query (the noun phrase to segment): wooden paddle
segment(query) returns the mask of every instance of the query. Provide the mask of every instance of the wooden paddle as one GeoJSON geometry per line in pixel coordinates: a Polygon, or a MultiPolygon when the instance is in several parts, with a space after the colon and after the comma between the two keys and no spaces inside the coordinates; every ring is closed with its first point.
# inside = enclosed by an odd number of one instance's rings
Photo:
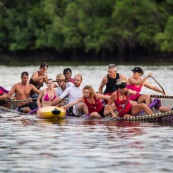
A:
{"type": "MultiPolygon", "coordinates": [[[[159,85],[163,92],[164,93],[165,93],[165,90],[163,88],[153,76],[150,77],[159,85]]],[[[163,95],[164,95],[165,94],[163,94],[163,95]]]]}

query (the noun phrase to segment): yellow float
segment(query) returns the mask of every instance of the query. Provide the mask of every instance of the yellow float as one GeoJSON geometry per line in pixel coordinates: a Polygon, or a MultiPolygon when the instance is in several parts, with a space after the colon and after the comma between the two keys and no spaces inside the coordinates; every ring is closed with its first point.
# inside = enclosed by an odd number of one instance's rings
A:
{"type": "Polygon", "coordinates": [[[60,119],[64,118],[66,114],[66,110],[60,107],[52,106],[47,106],[49,107],[45,107],[38,109],[37,114],[37,115],[39,118],[48,119],[60,119]]]}

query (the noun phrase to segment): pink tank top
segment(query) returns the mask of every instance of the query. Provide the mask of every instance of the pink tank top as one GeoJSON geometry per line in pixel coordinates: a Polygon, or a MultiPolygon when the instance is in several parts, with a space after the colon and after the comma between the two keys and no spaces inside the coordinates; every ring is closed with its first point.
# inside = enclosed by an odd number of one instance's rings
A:
{"type": "Polygon", "coordinates": [[[134,95],[132,94],[130,94],[130,100],[132,100],[137,101],[137,100],[140,95],[141,94],[139,94],[141,90],[143,85],[141,84],[137,86],[138,85],[131,84],[126,86],[128,87],[127,88],[135,91],[138,92],[138,93],[134,95]]]}
{"type": "Polygon", "coordinates": [[[100,100],[101,99],[97,99],[94,97],[95,104],[93,104],[89,103],[85,97],[84,96],[84,101],[85,103],[88,107],[89,114],[91,114],[93,112],[100,112],[103,108],[103,106],[100,100]]]}
{"type": "Polygon", "coordinates": [[[115,100],[114,101],[115,104],[118,112],[121,112],[117,115],[120,117],[121,117],[126,114],[130,112],[132,106],[130,102],[129,97],[128,99],[127,97],[128,101],[126,105],[126,100],[120,100],[119,97],[119,93],[120,92],[116,91],[117,95],[117,99],[115,100]],[[123,111],[120,110],[124,109],[123,110],[123,111]],[[125,109],[124,107],[125,105],[125,109]]]}
{"type": "MultiPolygon", "coordinates": [[[[45,101],[53,101],[56,97],[55,93],[54,92],[54,96],[52,100],[50,100],[49,96],[48,95],[48,91],[46,95],[45,95],[43,100],[45,101]]],[[[47,89],[46,90],[47,92],[47,89]]]]}

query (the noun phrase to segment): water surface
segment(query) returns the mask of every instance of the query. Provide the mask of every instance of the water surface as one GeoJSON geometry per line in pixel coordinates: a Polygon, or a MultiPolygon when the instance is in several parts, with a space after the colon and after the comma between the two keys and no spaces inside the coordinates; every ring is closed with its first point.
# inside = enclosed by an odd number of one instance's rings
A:
{"type": "MultiPolygon", "coordinates": [[[[14,172],[18,173],[43,172],[72,172],[79,173],[100,172],[98,173],[107,172],[126,173],[134,172],[138,173],[151,172],[173,172],[173,131],[172,124],[168,123],[125,122],[119,122],[104,120],[91,120],[80,118],[68,118],[60,121],[58,120],[54,121],[42,120],[30,115],[20,115],[10,112],[1,112],[0,117],[0,172],[14,172]]],[[[83,84],[91,84],[97,90],[102,78],[107,72],[106,66],[79,66],[75,67],[71,67],[74,75],[80,72],[83,76],[83,84]]],[[[13,84],[20,81],[20,74],[24,71],[31,73],[39,68],[33,66],[25,67],[11,67],[1,66],[1,73],[0,84],[9,90],[13,84]]],[[[172,79],[173,66],[151,67],[143,67],[146,74],[152,70],[155,77],[163,86],[167,93],[171,95],[173,86],[172,79]]],[[[49,67],[48,73],[50,78],[56,79],[55,75],[62,72],[65,66],[59,66],[55,67],[49,67]]],[[[132,74],[131,70],[134,66],[120,66],[118,71],[128,77],[132,74]]],[[[143,93],[157,93],[148,89],[143,89],[143,93]]],[[[152,84],[157,85],[152,79],[148,79],[152,84]]]]}

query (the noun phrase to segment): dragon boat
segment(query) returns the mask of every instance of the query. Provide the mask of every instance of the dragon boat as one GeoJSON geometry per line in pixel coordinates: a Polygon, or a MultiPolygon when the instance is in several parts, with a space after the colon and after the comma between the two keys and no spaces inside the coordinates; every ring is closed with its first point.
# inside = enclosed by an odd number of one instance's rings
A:
{"type": "MultiPolygon", "coordinates": [[[[154,104],[153,106],[151,103],[151,109],[153,110],[154,114],[150,115],[145,115],[147,114],[142,113],[139,115],[133,117],[127,118],[115,117],[117,118],[109,118],[106,120],[121,121],[123,120],[128,121],[137,121],[156,122],[160,122],[164,121],[169,122],[173,122],[173,110],[166,112],[161,113],[159,110],[158,105],[154,104]]],[[[65,116],[65,110],[61,110],[61,108],[52,107],[48,107],[40,110],[42,111],[40,112],[36,115],[40,118],[51,119],[59,118],[64,118],[65,116]]],[[[173,96],[154,95],[151,95],[151,98],[153,102],[157,98],[160,102],[161,106],[173,107],[173,96]]],[[[10,104],[7,104],[3,106],[0,106],[1,113],[3,111],[18,113],[20,113],[15,110],[16,103],[15,101],[11,101],[10,104]]],[[[33,112],[32,110],[31,114],[33,114],[33,112]]],[[[36,110],[34,113],[35,114],[36,114],[36,110]]]]}
{"type": "MultiPolygon", "coordinates": [[[[140,114],[139,115],[128,118],[119,117],[113,118],[111,118],[111,120],[118,121],[123,121],[121,120],[130,121],[139,121],[156,122],[173,122],[173,110],[166,112],[161,112],[160,113],[159,108],[157,104],[152,105],[152,103],[150,108],[153,110],[154,114],[148,115],[144,114],[143,112],[140,114]]],[[[154,95],[151,95],[151,98],[153,102],[156,98],[158,99],[160,103],[158,103],[162,106],[173,107],[173,96],[154,95]]],[[[110,119],[109,117],[108,119],[110,119]]]]}

